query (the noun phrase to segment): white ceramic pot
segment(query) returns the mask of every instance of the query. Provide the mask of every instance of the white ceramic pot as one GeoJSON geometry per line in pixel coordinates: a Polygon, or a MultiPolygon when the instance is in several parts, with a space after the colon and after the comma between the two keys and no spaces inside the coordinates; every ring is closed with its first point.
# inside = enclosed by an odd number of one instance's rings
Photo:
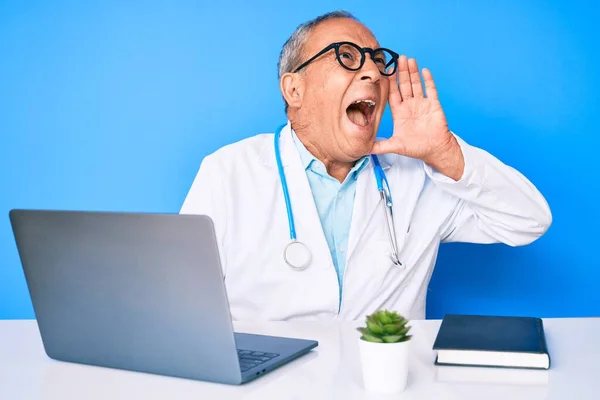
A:
{"type": "Polygon", "coordinates": [[[408,374],[409,350],[411,340],[397,343],[374,343],[358,338],[358,344],[365,390],[375,393],[389,394],[403,391],[406,386],[408,374]]]}

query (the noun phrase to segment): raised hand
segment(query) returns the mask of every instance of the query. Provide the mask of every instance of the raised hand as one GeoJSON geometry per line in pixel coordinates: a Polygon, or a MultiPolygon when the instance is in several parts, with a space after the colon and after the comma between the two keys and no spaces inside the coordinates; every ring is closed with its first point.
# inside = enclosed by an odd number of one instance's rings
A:
{"type": "Polygon", "coordinates": [[[395,75],[390,76],[389,102],[394,126],[392,137],[386,140],[375,142],[372,149],[372,154],[394,153],[420,159],[429,164],[440,172],[456,180],[461,178],[464,167],[464,162],[461,149],[456,139],[449,130],[447,121],[442,108],[431,72],[427,68],[422,71],[425,88],[424,92],[416,60],[401,56],[398,61],[398,68],[395,75]],[[396,84],[396,74],[399,79],[399,85],[396,84]]]}

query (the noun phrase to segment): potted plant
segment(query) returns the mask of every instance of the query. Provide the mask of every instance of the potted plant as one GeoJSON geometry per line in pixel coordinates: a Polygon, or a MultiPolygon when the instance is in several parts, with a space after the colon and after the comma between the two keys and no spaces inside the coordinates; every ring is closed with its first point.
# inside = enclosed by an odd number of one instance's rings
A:
{"type": "Polygon", "coordinates": [[[407,334],[411,327],[407,325],[408,320],[394,311],[379,310],[366,317],[366,326],[357,328],[361,335],[359,339],[359,352],[361,361],[364,384],[367,391],[387,394],[401,392],[405,389],[408,373],[408,360],[410,339],[412,335],[407,334]]]}

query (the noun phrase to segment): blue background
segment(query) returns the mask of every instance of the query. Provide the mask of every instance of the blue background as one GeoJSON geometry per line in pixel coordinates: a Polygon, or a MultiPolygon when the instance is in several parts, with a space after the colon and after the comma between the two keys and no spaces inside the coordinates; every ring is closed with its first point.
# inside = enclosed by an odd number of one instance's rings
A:
{"type": "MultiPolygon", "coordinates": [[[[546,196],[555,220],[547,235],[530,246],[518,248],[462,244],[443,245],[430,288],[427,317],[436,318],[447,312],[474,312],[544,316],[600,316],[600,262],[597,255],[598,199],[598,101],[600,61],[598,56],[597,11],[590,1],[392,1],[384,2],[305,0],[281,3],[231,2],[39,2],[1,1],[0,12],[0,318],[34,318],[7,215],[10,208],[43,208],[178,212],[203,156],[226,144],[262,132],[271,131],[285,119],[275,71],[281,45],[298,24],[327,11],[342,8],[352,12],[373,30],[381,44],[413,57],[432,70],[452,130],[471,143],[484,148],[527,175],[546,196]]],[[[390,113],[386,111],[380,135],[388,136],[391,129],[390,113]]]]}

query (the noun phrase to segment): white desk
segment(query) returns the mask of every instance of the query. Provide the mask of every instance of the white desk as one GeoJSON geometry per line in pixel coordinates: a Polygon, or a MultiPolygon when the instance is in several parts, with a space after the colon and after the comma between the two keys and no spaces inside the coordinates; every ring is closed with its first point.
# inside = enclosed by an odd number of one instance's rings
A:
{"type": "Polygon", "coordinates": [[[262,325],[235,323],[236,330],[255,333],[290,336],[317,339],[321,344],[310,354],[243,386],[231,386],[60,362],[49,359],[44,353],[35,321],[0,321],[0,400],[41,399],[53,400],[84,399],[195,399],[257,399],[264,400],[311,399],[365,399],[388,398],[415,399],[500,399],[505,400],[564,399],[569,400],[600,399],[600,318],[575,318],[571,319],[548,319],[544,321],[548,343],[552,359],[552,366],[549,371],[515,370],[463,367],[433,366],[434,354],[431,348],[441,321],[412,321],[413,337],[407,390],[398,396],[383,397],[367,394],[363,389],[356,341],[359,334],[350,323],[270,323],[262,325]]]}

